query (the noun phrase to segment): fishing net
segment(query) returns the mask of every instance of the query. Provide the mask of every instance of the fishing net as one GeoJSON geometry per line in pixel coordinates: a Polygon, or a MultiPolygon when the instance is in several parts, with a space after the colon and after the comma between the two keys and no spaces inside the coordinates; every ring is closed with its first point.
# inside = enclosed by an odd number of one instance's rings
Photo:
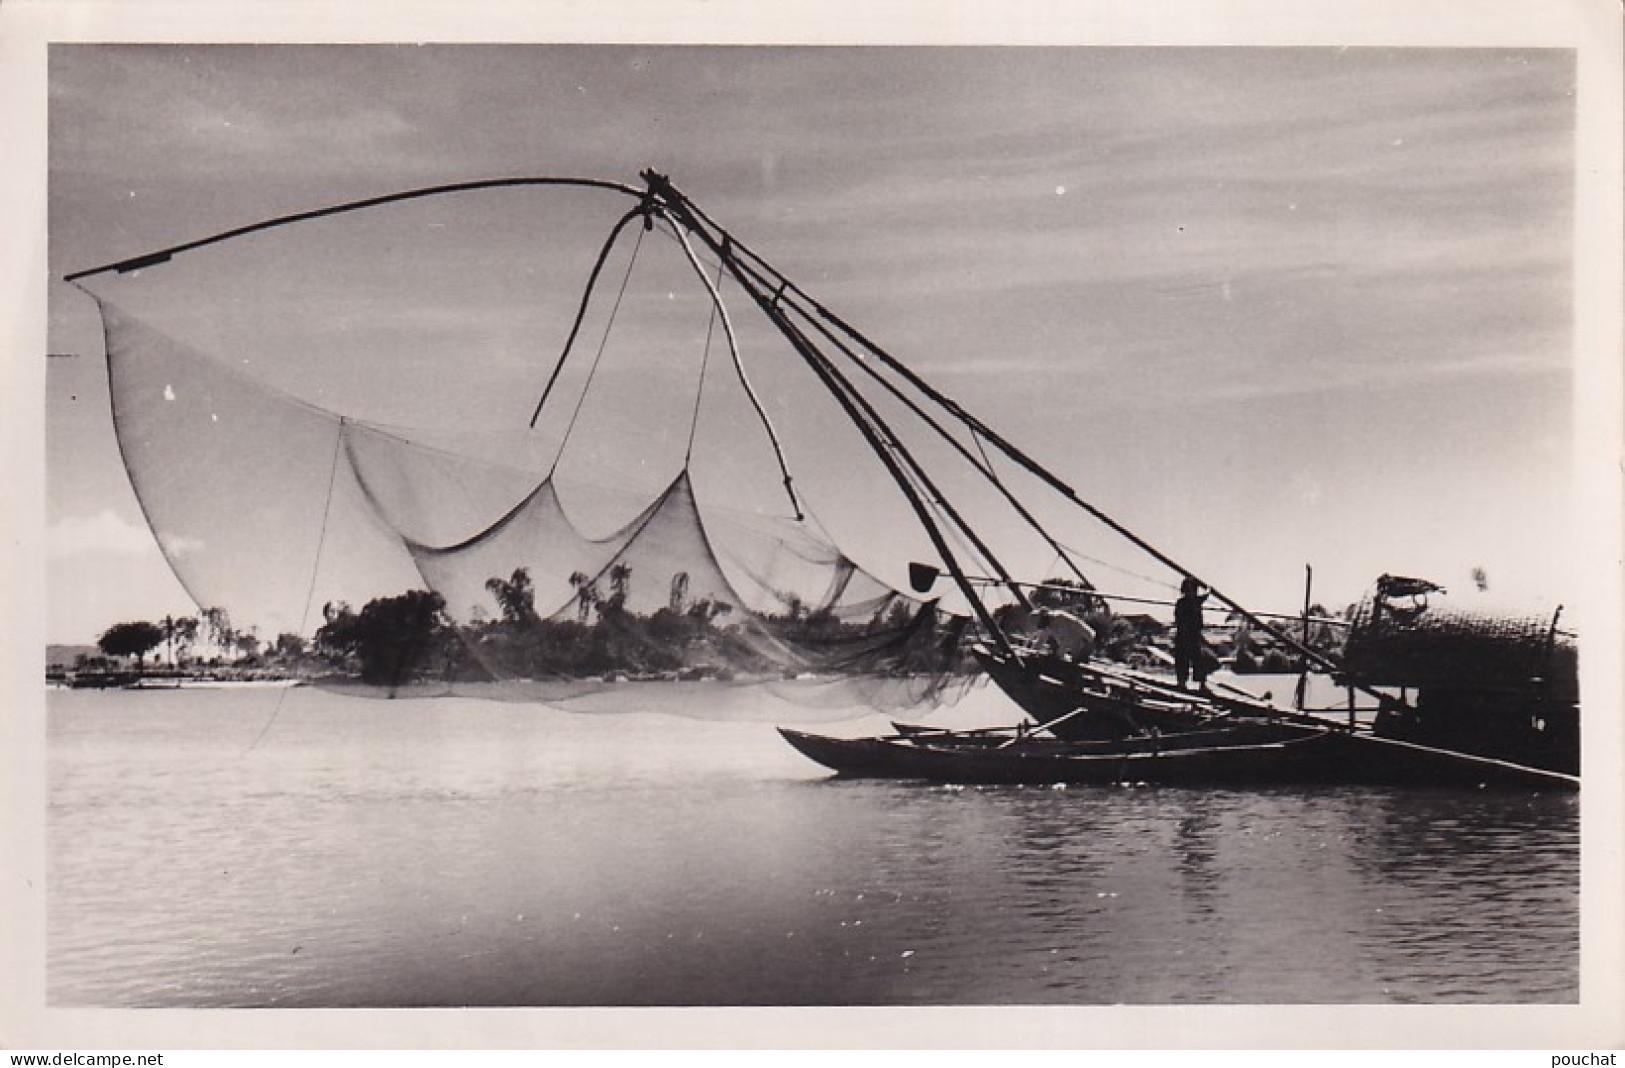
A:
{"type": "Polygon", "coordinates": [[[305,644],[300,670],[356,693],[465,693],[602,708],[601,693],[647,680],[774,688],[799,700],[868,710],[950,699],[969,680],[966,610],[912,593],[848,553],[840,542],[884,545],[883,564],[900,576],[921,545],[896,503],[852,507],[852,487],[885,482],[860,440],[833,432],[841,413],[805,402],[820,392],[774,331],[741,326],[732,342],[763,359],[756,388],[720,354],[717,306],[669,237],[652,256],[632,230],[613,250],[602,242],[626,207],[600,195],[503,191],[306,222],[84,282],[102,314],[114,426],[129,478],[165,558],[199,607],[227,620],[240,654],[305,644]],[[785,489],[789,473],[765,437],[782,420],[785,447],[815,448],[825,472],[785,489]],[[816,517],[818,497],[837,503],[839,538],[816,517]],[[606,291],[582,307],[582,281],[602,268],[606,291]],[[550,369],[557,388],[530,425],[539,387],[550,369]],[[568,366],[557,355],[576,332],[586,341],[568,366]]]}

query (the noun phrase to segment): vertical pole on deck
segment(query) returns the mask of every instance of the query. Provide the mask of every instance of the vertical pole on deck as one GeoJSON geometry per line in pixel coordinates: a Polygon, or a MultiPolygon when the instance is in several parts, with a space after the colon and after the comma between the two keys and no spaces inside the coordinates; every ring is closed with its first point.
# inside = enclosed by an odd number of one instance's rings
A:
{"type": "MultiPolygon", "coordinates": [[[[1312,566],[1306,562],[1305,569],[1306,574],[1302,618],[1302,643],[1305,649],[1310,648],[1310,611],[1312,600],[1312,566]]],[[[1295,695],[1297,711],[1301,712],[1305,709],[1309,672],[1309,657],[1304,657],[1295,695]]]]}

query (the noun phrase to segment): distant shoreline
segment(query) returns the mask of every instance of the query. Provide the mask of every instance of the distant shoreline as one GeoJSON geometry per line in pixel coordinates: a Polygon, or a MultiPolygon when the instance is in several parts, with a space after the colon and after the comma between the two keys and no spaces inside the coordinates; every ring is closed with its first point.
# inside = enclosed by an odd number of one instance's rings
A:
{"type": "Polygon", "coordinates": [[[268,669],[185,671],[163,669],[145,672],[132,670],[48,671],[46,677],[47,687],[73,689],[115,689],[270,688],[299,686],[307,683],[304,678],[284,672],[268,669]]]}

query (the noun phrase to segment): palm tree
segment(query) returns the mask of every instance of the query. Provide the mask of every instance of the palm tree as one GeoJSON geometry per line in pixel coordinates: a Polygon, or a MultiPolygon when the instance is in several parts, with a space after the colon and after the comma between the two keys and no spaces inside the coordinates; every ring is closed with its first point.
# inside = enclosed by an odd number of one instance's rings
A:
{"type": "Polygon", "coordinates": [[[577,571],[571,574],[568,580],[571,586],[577,590],[576,598],[579,622],[587,622],[593,606],[599,602],[599,597],[592,578],[583,572],[577,571]]]}
{"type": "Polygon", "coordinates": [[[622,562],[614,565],[610,570],[609,575],[613,597],[617,597],[624,603],[629,593],[629,585],[632,569],[628,564],[622,562]]]}
{"type": "Polygon", "coordinates": [[[223,607],[209,607],[202,610],[202,623],[210,643],[223,653],[233,645],[235,636],[231,626],[229,614],[223,607]]]}
{"type": "Polygon", "coordinates": [[[170,667],[173,669],[176,665],[174,647],[175,639],[177,632],[177,621],[173,616],[166,614],[161,623],[170,667]]]}
{"type": "Polygon", "coordinates": [[[536,620],[534,604],[534,589],[526,568],[521,567],[515,570],[507,581],[497,577],[486,580],[486,589],[494,595],[502,612],[504,623],[526,623],[536,620]]]}
{"type": "Polygon", "coordinates": [[[172,662],[176,662],[176,657],[182,660],[186,659],[197,639],[199,630],[199,620],[195,617],[187,616],[173,621],[173,638],[178,648],[178,654],[172,654],[172,662]]]}

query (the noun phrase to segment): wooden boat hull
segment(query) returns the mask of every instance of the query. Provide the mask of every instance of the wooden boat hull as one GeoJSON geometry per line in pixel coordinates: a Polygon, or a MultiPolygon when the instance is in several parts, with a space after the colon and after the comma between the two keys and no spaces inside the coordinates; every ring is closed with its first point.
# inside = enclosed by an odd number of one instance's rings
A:
{"type": "Polygon", "coordinates": [[[1156,747],[1138,744],[1115,751],[1088,751],[1062,743],[1039,743],[1029,739],[1003,747],[988,745],[984,739],[956,744],[952,736],[911,735],[880,738],[842,739],[779,728],[784,739],[805,756],[844,777],[883,778],[961,784],[1103,785],[1132,784],[1242,788],[1299,784],[1346,784],[1577,789],[1576,778],[1511,764],[1333,730],[1295,729],[1267,741],[1246,741],[1242,735],[1227,743],[1156,747]]]}
{"type": "Polygon", "coordinates": [[[1374,733],[1353,733],[1322,726],[1239,693],[1184,693],[1173,686],[1132,671],[1090,662],[1076,663],[1052,656],[1024,654],[1018,660],[999,650],[980,649],[976,655],[995,683],[1055,738],[1078,741],[1098,738],[1116,722],[1169,733],[1210,730],[1214,725],[1236,723],[1238,718],[1279,719],[1280,726],[1293,724],[1310,733],[1325,733],[1335,740],[1322,747],[1344,766],[1327,772],[1323,781],[1453,783],[1520,781],[1578,784],[1577,745],[1573,761],[1546,759],[1546,752],[1526,745],[1508,750],[1473,746],[1469,737],[1442,746],[1438,737],[1387,729],[1380,716],[1374,733]]]}
{"type": "Polygon", "coordinates": [[[957,730],[894,722],[892,726],[898,739],[930,745],[958,748],[1007,749],[1069,755],[1118,755],[1123,753],[1160,752],[1219,746],[1249,745],[1292,740],[1314,732],[1292,724],[1251,720],[1220,721],[1208,729],[1196,729],[1169,734],[1146,734],[1114,739],[1057,740],[1030,727],[957,730]]]}
{"type": "Polygon", "coordinates": [[[1204,728],[1216,718],[1240,710],[1264,713],[1268,707],[1259,702],[1250,708],[1217,695],[1180,691],[1175,685],[1145,678],[1127,671],[1042,653],[1026,653],[1018,660],[999,650],[978,649],[974,652],[980,664],[997,686],[1039,724],[1063,740],[1086,740],[1115,737],[1154,729],[1166,733],[1204,728]]]}

